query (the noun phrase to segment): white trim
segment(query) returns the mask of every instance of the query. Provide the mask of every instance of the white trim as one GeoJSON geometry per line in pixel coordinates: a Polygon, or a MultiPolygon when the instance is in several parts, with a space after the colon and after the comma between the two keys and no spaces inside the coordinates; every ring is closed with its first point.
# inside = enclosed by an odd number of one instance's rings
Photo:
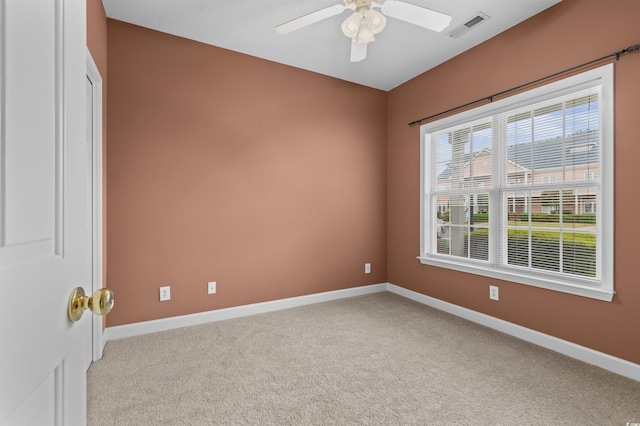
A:
{"type": "Polygon", "coordinates": [[[600,263],[602,267],[601,276],[607,290],[614,292],[615,287],[614,281],[615,275],[614,266],[615,258],[614,254],[615,248],[615,174],[614,170],[615,164],[614,158],[615,148],[615,118],[614,111],[615,101],[614,97],[615,93],[614,65],[610,64],[603,73],[603,83],[601,87],[602,103],[602,111],[601,132],[602,136],[601,151],[601,163],[600,176],[602,185],[601,190],[601,200],[596,204],[598,235],[605,235],[598,247],[600,251],[598,255],[602,257],[600,263]]]}
{"type": "Polygon", "coordinates": [[[478,312],[388,283],[378,284],[333,291],[217,310],[181,316],[111,327],[105,329],[105,340],[113,340],[211,322],[242,317],[323,302],[386,291],[468,320],[581,361],[604,369],[640,382],[640,365],[561,339],[478,312]]]}
{"type": "Polygon", "coordinates": [[[471,321],[526,341],[581,361],[604,369],[640,382],[640,365],[635,363],[567,341],[518,325],[481,313],[434,298],[388,283],[387,291],[471,321]]]}
{"type": "MultiPolygon", "coordinates": [[[[93,101],[92,116],[92,183],[92,261],[93,265],[92,272],[92,292],[103,287],[102,276],[103,271],[102,258],[102,248],[103,240],[102,229],[103,225],[102,212],[103,207],[102,200],[103,193],[102,188],[102,142],[102,96],[103,80],[88,48],[86,49],[87,63],[86,75],[92,86],[92,97],[93,101]]],[[[103,324],[103,319],[99,316],[92,315],[92,350],[93,362],[102,358],[103,350],[107,340],[104,335],[103,324]]]]}
{"type": "Polygon", "coordinates": [[[504,268],[500,269],[485,265],[479,262],[475,263],[470,262],[466,264],[445,258],[442,256],[433,255],[428,257],[417,257],[422,264],[444,268],[497,279],[515,282],[521,284],[547,289],[608,302],[612,301],[615,294],[613,290],[603,289],[586,285],[581,285],[574,283],[569,283],[552,276],[544,276],[544,271],[526,271],[529,273],[520,273],[504,268]]]}
{"type": "Polygon", "coordinates": [[[105,333],[108,340],[118,339],[201,324],[270,312],[323,302],[363,295],[386,291],[388,287],[386,283],[371,285],[332,291],[259,303],[221,309],[217,310],[155,320],[117,326],[107,328],[105,333]]]}
{"type": "MultiPolygon", "coordinates": [[[[485,105],[421,126],[420,141],[421,145],[420,244],[419,260],[423,264],[456,270],[604,301],[611,302],[615,294],[614,287],[614,128],[614,64],[608,64],[603,66],[485,105]],[[590,278],[559,272],[544,271],[532,268],[516,267],[507,263],[503,251],[498,250],[498,242],[502,242],[503,249],[507,247],[507,219],[503,203],[495,196],[512,191],[527,191],[532,187],[504,187],[504,165],[493,155],[494,188],[435,190],[433,186],[436,170],[429,165],[434,162],[435,148],[434,134],[445,129],[465,128],[487,120],[491,117],[504,120],[504,113],[515,114],[523,108],[529,109],[532,105],[576,94],[590,89],[599,90],[600,118],[601,185],[598,194],[597,232],[598,242],[596,249],[598,272],[596,277],[590,278]],[[490,228],[495,231],[489,240],[489,261],[476,261],[462,257],[438,253],[433,235],[435,212],[434,200],[441,196],[474,194],[487,191],[492,200],[490,205],[502,207],[490,213],[490,228]]],[[[579,183],[572,182],[568,187],[575,188],[583,186],[596,185],[591,182],[579,183]]],[[[506,142],[502,139],[493,142],[499,144],[498,152],[504,151],[506,142]]],[[[548,183],[549,188],[564,188],[561,183],[554,184],[548,183]]],[[[535,190],[546,189],[541,184],[535,184],[535,190]]],[[[500,131],[492,137],[499,139],[500,131]]]]}

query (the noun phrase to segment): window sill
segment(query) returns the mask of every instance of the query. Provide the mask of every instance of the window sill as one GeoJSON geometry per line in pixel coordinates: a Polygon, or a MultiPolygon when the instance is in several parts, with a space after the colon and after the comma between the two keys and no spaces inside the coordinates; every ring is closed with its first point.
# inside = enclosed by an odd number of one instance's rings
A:
{"type": "Polygon", "coordinates": [[[422,264],[444,268],[502,280],[509,281],[532,286],[604,301],[611,302],[615,293],[614,291],[580,284],[563,282],[551,278],[526,275],[515,272],[483,265],[473,265],[454,262],[433,256],[431,257],[417,257],[422,264]]]}

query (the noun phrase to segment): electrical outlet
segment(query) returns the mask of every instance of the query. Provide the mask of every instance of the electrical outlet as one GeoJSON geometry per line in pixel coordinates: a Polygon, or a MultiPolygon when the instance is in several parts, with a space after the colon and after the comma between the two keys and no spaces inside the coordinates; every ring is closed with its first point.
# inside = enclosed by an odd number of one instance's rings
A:
{"type": "Polygon", "coordinates": [[[495,300],[498,301],[499,299],[499,290],[498,286],[490,286],[489,289],[490,289],[489,296],[491,300],[495,300]]]}
{"type": "Polygon", "coordinates": [[[164,286],[159,288],[159,293],[160,301],[166,301],[170,300],[171,296],[170,295],[170,286],[164,286]]]}
{"type": "Polygon", "coordinates": [[[217,286],[215,281],[211,281],[213,282],[208,282],[208,294],[215,294],[216,292],[216,286],[217,286]]]}
{"type": "Polygon", "coordinates": [[[365,274],[370,274],[371,272],[371,263],[365,263],[365,274]]]}

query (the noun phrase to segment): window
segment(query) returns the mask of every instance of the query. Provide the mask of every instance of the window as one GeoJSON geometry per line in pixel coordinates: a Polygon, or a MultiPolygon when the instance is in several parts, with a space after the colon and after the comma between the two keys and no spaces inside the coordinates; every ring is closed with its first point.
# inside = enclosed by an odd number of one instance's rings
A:
{"type": "Polygon", "coordinates": [[[598,172],[588,172],[584,174],[584,180],[596,181],[600,179],[600,176],[598,172]]]}
{"type": "Polygon", "coordinates": [[[434,265],[608,301],[613,296],[613,66],[608,65],[422,126],[422,160],[421,263],[434,265]]]}

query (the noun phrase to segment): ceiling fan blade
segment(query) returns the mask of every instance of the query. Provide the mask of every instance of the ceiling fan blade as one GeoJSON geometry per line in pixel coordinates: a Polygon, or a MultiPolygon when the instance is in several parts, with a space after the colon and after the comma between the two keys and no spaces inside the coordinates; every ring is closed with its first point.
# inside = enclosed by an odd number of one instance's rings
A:
{"type": "Polygon", "coordinates": [[[367,43],[359,44],[355,38],[351,42],[351,59],[350,57],[351,62],[358,62],[363,60],[366,58],[367,50],[367,43]]]}
{"type": "Polygon", "coordinates": [[[433,31],[440,32],[450,25],[451,16],[398,0],[388,0],[382,4],[381,12],[388,16],[414,24],[433,31]]]}
{"type": "Polygon", "coordinates": [[[300,17],[275,27],[276,32],[280,34],[287,34],[291,32],[336,15],[340,14],[346,9],[346,5],[334,5],[311,13],[300,17]]]}

